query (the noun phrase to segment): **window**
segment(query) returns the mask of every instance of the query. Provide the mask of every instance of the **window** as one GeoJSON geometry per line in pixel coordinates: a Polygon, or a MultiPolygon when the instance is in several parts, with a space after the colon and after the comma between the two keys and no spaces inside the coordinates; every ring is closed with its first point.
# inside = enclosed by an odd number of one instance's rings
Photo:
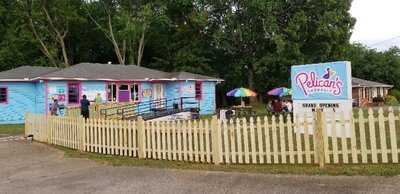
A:
{"type": "Polygon", "coordinates": [[[202,97],[202,82],[198,81],[196,81],[195,86],[195,95],[196,99],[201,99],[202,97]]]}
{"type": "Polygon", "coordinates": [[[131,101],[135,102],[139,101],[139,88],[138,84],[134,83],[136,84],[131,84],[131,101]]]}
{"type": "Polygon", "coordinates": [[[108,84],[107,91],[107,100],[111,102],[112,101],[116,101],[117,89],[116,84],[114,83],[110,83],[112,84],[108,84]]]}
{"type": "Polygon", "coordinates": [[[80,95],[79,90],[80,86],[79,83],[69,83],[68,86],[68,103],[71,104],[78,104],[79,102],[80,95]]]}
{"type": "Polygon", "coordinates": [[[123,90],[124,91],[128,90],[128,85],[120,85],[119,88],[119,90],[123,90]]]}
{"type": "Polygon", "coordinates": [[[7,103],[8,101],[8,89],[4,87],[1,87],[0,90],[0,103],[7,103]]]}

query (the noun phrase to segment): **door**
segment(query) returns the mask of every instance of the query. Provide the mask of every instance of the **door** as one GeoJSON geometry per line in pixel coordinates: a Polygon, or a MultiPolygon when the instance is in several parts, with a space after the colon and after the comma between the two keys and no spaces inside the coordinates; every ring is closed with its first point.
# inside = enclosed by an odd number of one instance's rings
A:
{"type": "Polygon", "coordinates": [[[160,83],[155,83],[157,84],[153,84],[153,86],[152,97],[155,102],[155,108],[162,108],[163,104],[162,106],[162,101],[161,101],[164,97],[164,85],[160,83]]]}
{"type": "Polygon", "coordinates": [[[118,97],[118,101],[121,102],[129,102],[130,100],[130,95],[129,88],[128,84],[120,84],[118,90],[119,88],[118,97]]]}

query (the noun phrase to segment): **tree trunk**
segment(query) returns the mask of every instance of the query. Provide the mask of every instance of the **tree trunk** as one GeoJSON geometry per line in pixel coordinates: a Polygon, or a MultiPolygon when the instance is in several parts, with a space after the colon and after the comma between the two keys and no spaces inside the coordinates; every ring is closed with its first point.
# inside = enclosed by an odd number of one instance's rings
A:
{"type": "Polygon", "coordinates": [[[39,43],[40,44],[42,53],[49,59],[49,61],[53,66],[58,67],[58,66],[55,60],[51,55],[51,54],[48,49],[43,40],[42,40],[37,32],[33,22],[33,19],[29,16],[28,15],[29,24],[31,28],[33,34],[35,38],[39,43]]]}
{"type": "Polygon", "coordinates": [[[138,52],[137,65],[140,66],[141,66],[141,62],[143,55],[144,48],[145,42],[144,44],[145,34],[145,29],[144,29],[141,36],[138,47],[138,52]]]}
{"type": "Polygon", "coordinates": [[[62,34],[60,31],[54,24],[52,19],[49,14],[45,6],[43,6],[42,9],[45,14],[48,21],[55,34],[55,38],[60,45],[62,52],[64,63],[65,67],[68,67],[70,65],[69,62],[64,40],[68,30],[68,26],[62,34]]]}
{"type": "Polygon", "coordinates": [[[137,65],[134,63],[138,62],[136,60],[136,54],[135,49],[136,51],[135,46],[135,42],[133,39],[130,44],[131,44],[129,48],[129,52],[130,58],[129,57],[130,64],[132,64],[137,65]]]}
{"type": "Polygon", "coordinates": [[[33,21],[32,12],[32,2],[30,1],[26,1],[26,10],[28,22],[33,34],[34,38],[39,42],[41,49],[42,53],[47,57],[49,61],[53,66],[58,67],[58,65],[56,61],[51,54],[48,48],[42,39],[37,31],[33,21]]]}
{"type": "Polygon", "coordinates": [[[124,56],[122,56],[119,46],[115,38],[113,31],[111,15],[109,13],[108,15],[108,23],[110,35],[112,44],[113,44],[114,50],[117,56],[118,60],[120,64],[125,65],[125,60],[124,56]]]}
{"type": "MultiPolygon", "coordinates": [[[[254,79],[255,75],[254,68],[252,64],[249,64],[247,70],[248,68],[247,80],[249,89],[253,90],[254,92],[255,88],[254,79]]],[[[257,97],[250,97],[249,99],[251,104],[255,104],[253,103],[257,102],[257,97]]],[[[257,94],[260,95],[262,94],[257,94]]]]}
{"type": "Polygon", "coordinates": [[[67,53],[65,45],[64,38],[60,38],[62,37],[59,38],[62,51],[64,61],[65,67],[69,67],[70,66],[67,53]]]}

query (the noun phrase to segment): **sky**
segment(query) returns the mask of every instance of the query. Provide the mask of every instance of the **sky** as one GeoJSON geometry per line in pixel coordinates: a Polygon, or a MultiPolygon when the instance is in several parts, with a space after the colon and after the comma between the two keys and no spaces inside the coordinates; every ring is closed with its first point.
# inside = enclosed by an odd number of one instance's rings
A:
{"type": "Polygon", "coordinates": [[[384,50],[394,45],[400,46],[400,0],[353,0],[352,6],[350,12],[352,16],[356,18],[357,21],[354,27],[353,34],[351,38],[351,42],[358,42],[379,50],[384,50]]]}

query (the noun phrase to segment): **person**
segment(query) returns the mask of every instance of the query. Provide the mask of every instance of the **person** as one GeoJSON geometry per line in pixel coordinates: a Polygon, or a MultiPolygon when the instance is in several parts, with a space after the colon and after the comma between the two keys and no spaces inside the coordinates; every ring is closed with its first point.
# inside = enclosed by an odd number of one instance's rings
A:
{"type": "Polygon", "coordinates": [[[283,107],[283,111],[288,113],[291,112],[292,112],[293,106],[291,102],[289,101],[291,100],[285,100],[284,103],[283,107]]]}
{"type": "Polygon", "coordinates": [[[282,107],[283,112],[287,113],[288,112],[289,112],[288,108],[288,104],[286,100],[283,100],[282,107]]]}
{"type": "Polygon", "coordinates": [[[272,104],[272,105],[274,112],[281,112],[282,110],[282,102],[277,100],[278,99],[275,99],[272,104]]]}
{"type": "Polygon", "coordinates": [[[288,111],[289,112],[293,112],[293,104],[291,100],[288,100],[287,102],[287,106],[286,104],[288,111]]]}
{"type": "Polygon", "coordinates": [[[53,99],[53,103],[52,103],[50,111],[52,116],[57,116],[58,114],[58,107],[59,109],[58,100],[54,98],[53,99]]]}
{"type": "Polygon", "coordinates": [[[95,109],[96,111],[99,110],[100,105],[102,102],[102,98],[100,93],[97,93],[97,94],[94,101],[95,103],[95,109]]]}
{"type": "Polygon", "coordinates": [[[83,95],[81,100],[80,102],[81,108],[80,106],[81,110],[81,115],[86,119],[90,118],[89,117],[89,109],[90,103],[87,99],[87,96],[85,95],[83,95]]]}
{"type": "Polygon", "coordinates": [[[268,101],[267,106],[266,108],[268,112],[274,112],[272,104],[272,101],[268,101]]]}

